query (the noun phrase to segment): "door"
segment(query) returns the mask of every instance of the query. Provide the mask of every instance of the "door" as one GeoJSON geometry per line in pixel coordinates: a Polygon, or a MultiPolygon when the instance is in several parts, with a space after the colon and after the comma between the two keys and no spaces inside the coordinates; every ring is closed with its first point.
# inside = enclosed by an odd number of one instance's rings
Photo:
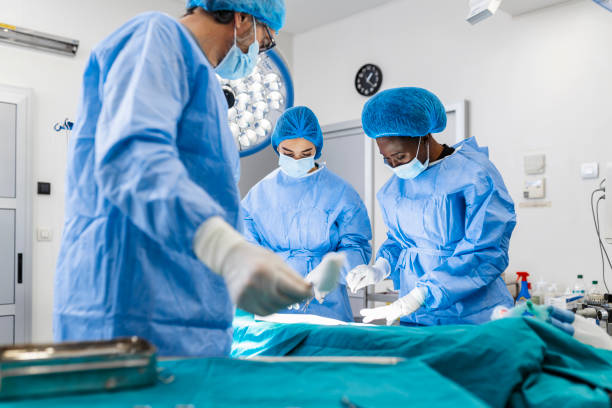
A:
{"type": "MultiPolygon", "coordinates": [[[[374,201],[372,171],[372,140],[365,136],[359,120],[330,125],[323,128],[324,145],[320,162],[325,162],[327,167],[334,173],[338,175],[353,186],[363,200],[371,220],[374,201]]],[[[366,306],[364,289],[355,294],[349,291],[349,297],[353,313],[356,320],[361,321],[360,310],[366,306]]]]}
{"type": "Polygon", "coordinates": [[[27,116],[29,115],[29,91],[0,85],[0,345],[29,342],[30,332],[29,303],[31,244],[26,237],[31,238],[30,206],[31,196],[27,189],[29,155],[28,150],[27,116]]]}

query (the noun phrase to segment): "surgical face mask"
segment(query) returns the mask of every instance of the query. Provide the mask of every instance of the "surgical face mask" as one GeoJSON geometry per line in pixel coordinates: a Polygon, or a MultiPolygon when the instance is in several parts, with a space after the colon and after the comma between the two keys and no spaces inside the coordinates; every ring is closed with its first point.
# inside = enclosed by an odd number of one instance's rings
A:
{"type": "Polygon", "coordinates": [[[227,54],[215,69],[216,73],[225,79],[232,80],[243,78],[251,74],[258,62],[259,46],[259,42],[257,41],[256,22],[253,17],[253,23],[255,40],[250,46],[246,54],[237,46],[236,33],[236,28],[234,25],[234,44],[227,54]]]}
{"type": "Polygon", "coordinates": [[[418,155],[420,147],[420,143],[422,138],[420,137],[415,158],[409,162],[405,164],[392,168],[396,176],[402,179],[413,179],[415,178],[428,168],[429,162],[429,143],[427,143],[427,160],[423,165],[418,158],[418,155]]]}
{"type": "Polygon", "coordinates": [[[282,171],[291,177],[298,178],[304,177],[315,165],[314,156],[304,158],[297,160],[285,155],[281,154],[279,156],[279,165],[282,171]]]}

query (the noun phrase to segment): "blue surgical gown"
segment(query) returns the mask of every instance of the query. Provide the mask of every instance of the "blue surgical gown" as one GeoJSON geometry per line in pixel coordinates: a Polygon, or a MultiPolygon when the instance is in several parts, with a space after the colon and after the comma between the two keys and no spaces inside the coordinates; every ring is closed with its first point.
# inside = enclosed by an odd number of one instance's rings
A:
{"type": "Polygon", "coordinates": [[[509,243],[516,221],[513,202],[498,171],[488,158],[488,150],[478,146],[475,139],[471,138],[457,145],[453,154],[432,165],[414,180],[402,180],[394,175],[382,188],[377,195],[389,236],[376,255],[389,261],[392,269],[391,277],[403,297],[416,286],[427,288],[424,307],[412,314],[401,319],[404,323],[424,325],[461,324],[479,324],[490,320],[491,311],[498,305],[513,306],[513,300],[501,276],[507,267],[509,243]]]}
{"type": "Polygon", "coordinates": [[[220,216],[233,226],[240,228],[238,180],[239,158],[227,121],[227,104],[213,69],[189,31],[177,21],[161,13],[147,13],[132,19],[95,47],[87,63],[78,115],[69,146],[65,224],[55,278],[54,337],[56,341],[108,339],[119,336],[139,335],[155,343],[162,355],[185,356],[225,356],[230,351],[233,308],[224,281],[198,261],[192,249],[192,240],[199,225],[212,216],[220,216]]]}
{"type": "MultiPolygon", "coordinates": [[[[292,178],[279,169],[275,170],[252,188],[242,202],[245,224],[245,234],[250,241],[272,250],[279,255],[293,268],[304,277],[321,262],[323,256],[330,252],[341,252],[346,254],[347,262],[342,274],[339,286],[327,296],[321,305],[316,299],[312,300],[307,309],[295,313],[306,313],[333,318],[344,321],[354,321],[346,288],[346,273],[356,266],[370,261],[372,233],[367,211],[357,192],[345,181],[323,165],[319,170],[302,178],[292,178]]],[[[294,313],[294,311],[285,310],[281,313],[294,313]]]]}

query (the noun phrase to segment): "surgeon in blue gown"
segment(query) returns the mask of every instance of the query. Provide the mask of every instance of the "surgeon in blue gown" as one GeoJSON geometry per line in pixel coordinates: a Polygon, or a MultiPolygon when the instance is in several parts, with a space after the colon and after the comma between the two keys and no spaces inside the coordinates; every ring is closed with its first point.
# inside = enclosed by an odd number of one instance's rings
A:
{"type": "Polygon", "coordinates": [[[514,205],[500,174],[488,157],[488,149],[479,146],[473,137],[452,147],[438,143],[432,134],[442,132],[446,125],[446,112],[440,100],[429,91],[419,88],[399,88],[385,91],[370,99],[363,108],[362,121],[365,134],[375,139],[386,164],[393,169],[394,174],[377,195],[389,237],[379,250],[375,264],[356,267],[346,279],[352,291],[390,277],[400,291],[400,299],[390,305],[361,311],[365,323],[384,318],[389,325],[400,318],[403,325],[479,324],[490,320],[493,309],[497,306],[509,307],[514,303],[501,276],[507,267],[510,240],[516,221],[514,205]]]}
{"type": "Polygon", "coordinates": [[[358,265],[369,262],[371,255],[371,227],[366,209],[357,192],[344,180],[332,172],[324,165],[315,162],[321,155],[323,144],[322,132],[315,114],[307,107],[299,106],[287,110],[278,121],[272,137],[272,144],[279,157],[279,167],[252,188],[242,202],[245,224],[245,233],[249,240],[272,250],[309,281],[309,273],[321,263],[323,257],[330,252],[339,252],[346,255],[346,263],[337,288],[326,296],[322,304],[313,299],[307,306],[303,304],[280,313],[307,313],[347,321],[354,321],[346,288],[345,274],[358,265]]]}
{"type": "Polygon", "coordinates": [[[285,13],[284,0],[189,0],[187,14],[179,21],[160,13],[144,13],[129,21],[95,47],[86,66],[78,115],[69,146],[66,192],[66,218],[55,279],[54,332],[55,341],[108,339],[121,336],[141,336],[155,344],[163,356],[222,356],[229,355],[234,305],[257,314],[269,314],[312,296],[312,287],[276,255],[246,241],[239,231],[242,225],[237,184],[239,173],[239,155],[227,123],[227,104],[216,75],[234,79],[248,75],[256,64],[258,54],[274,46],[273,33],[281,28],[285,13]]]}

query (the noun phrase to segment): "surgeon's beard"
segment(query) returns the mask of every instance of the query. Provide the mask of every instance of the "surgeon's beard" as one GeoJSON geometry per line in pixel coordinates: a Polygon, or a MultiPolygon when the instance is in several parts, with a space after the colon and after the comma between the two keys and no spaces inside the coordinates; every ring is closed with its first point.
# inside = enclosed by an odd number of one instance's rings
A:
{"type": "MultiPolygon", "coordinates": [[[[253,27],[251,22],[251,26],[245,32],[242,36],[236,36],[236,43],[237,45],[243,53],[241,45],[248,42],[253,33],[253,27]]],[[[214,66],[216,68],[227,56],[234,44],[234,36],[232,35],[228,41],[226,45],[226,50],[222,57],[218,60],[214,66]]],[[[249,47],[254,40],[247,45],[247,49],[249,47]]]]}

